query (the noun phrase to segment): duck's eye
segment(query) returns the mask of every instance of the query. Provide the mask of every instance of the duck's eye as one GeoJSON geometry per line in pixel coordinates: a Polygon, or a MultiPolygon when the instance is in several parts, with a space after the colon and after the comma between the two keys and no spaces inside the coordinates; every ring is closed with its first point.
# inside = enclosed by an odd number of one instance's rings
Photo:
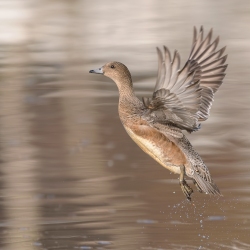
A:
{"type": "Polygon", "coordinates": [[[115,66],[113,65],[111,65],[111,68],[115,68],[115,66]]]}

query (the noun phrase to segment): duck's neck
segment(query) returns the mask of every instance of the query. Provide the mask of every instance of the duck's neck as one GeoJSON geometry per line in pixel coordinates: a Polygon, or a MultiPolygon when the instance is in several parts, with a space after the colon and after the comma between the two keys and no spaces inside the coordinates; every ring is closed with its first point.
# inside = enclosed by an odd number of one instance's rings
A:
{"type": "Polygon", "coordinates": [[[130,105],[130,103],[133,103],[136,98],[135,94],[134,93],[132,79],[129,77],[125,78],[123,78],[122,81],[116,81],[116,84],[118,88],[119,92],[119,105],[130,105]]]}
{"type": "Polygon", "coordinates": [[[127,79],[126,78],[127,82],[123,81],[125,80],[124,78],[122,82],[118,83],[116,83],[119,91],[119,115],[123,123],[125,123],[127,119],[131,118],[138,114],[138,110],[140,109],[141,103],[139,99],[136,96],[134,92],[133,87],[132,81],[131,79],[127,79]]]}

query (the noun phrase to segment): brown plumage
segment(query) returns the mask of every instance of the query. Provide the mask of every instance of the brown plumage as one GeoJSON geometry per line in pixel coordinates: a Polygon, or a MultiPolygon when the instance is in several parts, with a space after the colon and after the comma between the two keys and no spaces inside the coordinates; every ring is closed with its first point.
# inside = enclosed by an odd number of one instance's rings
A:
{"type": "Polygon", "coordinates": [[[158,74],[154,92],[151,98],[145,97],[141,101],[134,95],[132,80],[130,73],[126,66],[118,62],[111,62],[98,69],[89,71],[92,73],[100,73],[112,79],[117,85],[120,94],[119,101],[119,115],[122,123],[126,131],[142,150],[148,154],[164,167],[177,174],[180,174],[180,184],[183,192],[190,201],[193,190],[188,185],[185,180],[185,176],[190,177],[200,192],[218,195],[220,195],[220,191],[212,179],[208,169],[197,152],[195,152],[191,144],[182,132],[183,129],[189,132],[198,130],[200,126],[199,122],[205,121],[208,118],[214,95],[222,83],[227,65],[224,65],[227,57],[223,55],[225,48],[216,51],[219,40],[218,38],[211,42],[212,36],[212,29],[204,39],[202,26],[198,35],[195,27],[192,49],[189,57],[183,68],[180,70],[180,58],[179,53],[175,51],[172,59],[169,51],[164,45],[164,50],[162,53],[157,47],[158,59],[158,74]]]}

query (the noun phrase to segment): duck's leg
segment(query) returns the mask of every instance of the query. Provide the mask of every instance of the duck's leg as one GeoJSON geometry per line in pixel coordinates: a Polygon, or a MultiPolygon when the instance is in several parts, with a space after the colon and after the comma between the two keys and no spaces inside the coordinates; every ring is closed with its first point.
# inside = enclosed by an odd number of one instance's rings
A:
{"type": "Polygon", "coordinates": [[[180,169],[181,173],[180,174],[180,178],[179,180],[181,188],[184,194],[189,201],[191,200],[190,194],[191,195],[193,191],[191,187],[189,187],[189,186],[186,182],[184,178],[185,171],[185,167],[183,166],[181,166],[180,169]]]}
{"type": "Polygon", "coordinates": [[[203,192],[202,189],[201,189],[196,181],[196,180],[193,179],[193,182],[199,192],[202,193],[203,192]]]}

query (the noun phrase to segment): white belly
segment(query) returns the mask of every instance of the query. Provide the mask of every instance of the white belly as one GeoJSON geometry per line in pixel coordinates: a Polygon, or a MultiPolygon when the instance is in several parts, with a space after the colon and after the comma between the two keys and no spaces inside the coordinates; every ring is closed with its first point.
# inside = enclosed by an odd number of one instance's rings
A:
{"type": "Polygon", "coordinates": [[[180,167],[178,166],[173,165],[169,162],[167,160],[165,155],[164,154],[162,149],[150,141],[142,137],[137,135],[130,129],[124,126],[125,129],[129,135],[133,140],[143,151],[149,155],[159,163],[159,164],[168,169],[172,172],[177,173],[175,174],[180,174],[180,167]]]}

